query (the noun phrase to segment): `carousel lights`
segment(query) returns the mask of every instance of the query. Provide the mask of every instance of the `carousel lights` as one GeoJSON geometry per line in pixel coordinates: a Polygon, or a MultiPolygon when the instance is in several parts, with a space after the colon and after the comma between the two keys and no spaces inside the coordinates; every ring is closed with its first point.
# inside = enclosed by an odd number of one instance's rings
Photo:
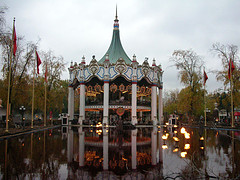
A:
{"type": "Polygon", "coordinates": [[[168,136],[166,133],[166,135],[162,135],[162,139],[165,140],[169,137],[168,136]]]}
{"type": "Polygon", "coordinates": [[[174,133],[177,134],[177,130],[175,130],[174,133]]]}
{"type": "Polygon", "coordinates": [[[186,139],[190,139],[190,133],[186,133],[184,134],[185,138],[186,139]]]}
{"type": "Polygon", "coordinates": [[[174,141],[178,142],[179,140],[179,138],[177,137],[173,137],[174,141]]]}
{"type": "Polygon", "coordinates": [[[168,149],[168,146],[165,144],[163,144],[162,147],[162,149],[168,149]]]}
{"type": "Polygon", "coordinates": [[[188,152],[181,152],[181,157],[184,158],[186,157],[187,153],[188,152]]]}
{"type": "Polygon", "coordinates": [[[204,140],[204,139],[203,135],[201,138],[200,136],[200,140],[204,140]]]}
{"type": "Polygon", "coordinates": [[[190,144],[185,144],[184,149],[186,150],[190,149],[190,144]]]}
{"type": "Polygon", "coordinates": [[[175,128],[179,126],[175,125],[174,125],[175,128]]]}
{"type": "Polygon", "coordinates": [[[180,131],[183,135],[184,134],[186,133],[186,130],[183,126],[180,131]]]}
{"type": "Polygon", "coordinates": [[[177,147],[172,151],[174,152],[178,152],[179,150],[179,148],[177,147]]]}
{"type": "Polygon", "coordinates": [[[202,150],[205,148],[202,146],[199,148],[202,150]]]}

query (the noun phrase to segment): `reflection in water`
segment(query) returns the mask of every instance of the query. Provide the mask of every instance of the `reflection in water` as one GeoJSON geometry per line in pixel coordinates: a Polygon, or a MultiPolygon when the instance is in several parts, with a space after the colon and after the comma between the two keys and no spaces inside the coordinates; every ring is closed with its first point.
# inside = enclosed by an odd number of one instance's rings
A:
{"type": "Polygon", "coordinates": [[[134,130],[124,130],[99,126],[101,127],[65,127],[26,135],[0,141],[0,179],[82,179],[86,178],[101,179],[153,179],[172,178],[179,177],[184,179],[205,178],[216,178],[229,179],[238,178],[240,174],[240,153],[238,152],[240,148],[239,133],[231,131],[220,131],[204,129],[196,129],[173,127],[169,126],[165,127],[142,128],[138,128],[134,130]]]}

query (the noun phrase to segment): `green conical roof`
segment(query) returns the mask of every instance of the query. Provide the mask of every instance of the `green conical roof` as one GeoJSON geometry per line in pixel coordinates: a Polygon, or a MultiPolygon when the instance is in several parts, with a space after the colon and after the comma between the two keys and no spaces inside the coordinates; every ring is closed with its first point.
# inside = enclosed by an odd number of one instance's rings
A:
{"type": "Polygon", "coordinates": [[[131,60],[127,55],[122,46],[120,39],[119,30],[119,26],[117,17],[117,13],[114,22],[114,26],[112,40],[109,48],[105,54],[99,61],[100,65],[101,63],[102,65],[105,60],[106,56],[107,53],[109,56],[109,62],[112,63],[116,63],[116,61],[120,58],[124,59],[126,63],[127,64],[131,64],[131,60]]]}

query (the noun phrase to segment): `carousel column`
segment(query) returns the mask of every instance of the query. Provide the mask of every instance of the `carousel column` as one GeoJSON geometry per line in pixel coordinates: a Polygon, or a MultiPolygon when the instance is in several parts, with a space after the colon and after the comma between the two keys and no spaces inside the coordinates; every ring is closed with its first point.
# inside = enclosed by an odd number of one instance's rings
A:
{"type": "Polygon", "coordinates": [[[109,123],[109,74],[108,70],[110,62],[109,64],[109,57],[107,53],[105,58],[104,65],[105,70],[104,79],[104,94],[103,111],[103,125],[108,125],[109,123]]]}
{"type": "Polygon", "coordinates": [[[132,63],[133,67],[132,83],[132,122],[130,122],[134,125],[137,124],[137,68],[138,64],[136,60],[136,56],[134,54],[132,63]]]}
{"type": "Polygon", "coordinates": [[[85,148],[85,144],[84,146],[85,140],[85,135],[83,129],[82,131],[82,127],[79,127],[78,131],[79,133],[79,166],[82,167],[84,166],[84,156],[85,154],[84,155],[85,148]]]}
{"type": "Polygon", "coordinates": [[[103,123],[104,125],[108,125],[109,108],[109,80],[105,79],[104,82],[104,100],[103,115],[103,123]]]}
{"type": "Polygon", "coordinates": [[[74,90],[72,86],[69,86],[68,89],[68,111],[70,123],[74,118],[74,90]]]}
{"type": "Polygon", "coordinates": [[[81,126],[83,122],[84,119],[85,121],[85,85],[84,81],[81,81],[80,84],[80,108],[79,106],[80,111],[79,116],[79,120],[78,122],[81,126]]]}
{"type": "Polygon", "coordinates": [[[108,170],[108,129],[104,128],[106,129],[103,129],[103,170],[108,170]]]}
{"type": "Polygon", "coordinates": [[[67,155],[68,163],[71,163],[73,160],[73,130],[70,129],[72,128],[69,128],[67,136],[67,155]]]}
{"type": "Polygon", "coordinates": [[[156,93],[157,89],[157,86],[154,82],[152,85],[151,100],[151,118],[153,122],[153,125],[156,125],[157,123],[157,91],[156,93]]]}
{"type": "Polygon", "coordinates": [[[152,153],[152,165],[156,165],[157,163],[157,129],[158,128],[154,127],[151,135],[151,141],[152,139],[151,145],[152,151],[151,155],[152,153]]]}
{"type": "Polygon", "coordinates": [[[163,123],[163,109],[162,94],[162,85],[160,85],[159,92],[159,101],[158,105],[159,115],[159,122],[161,126],[163,123]]]}
{"type": "Polygon", "coordinates": [[[132,144],[131,148],[132,154],[132,169],[135,170],[137,166],[137,129],[133,130],[132,129],[131,136],[131,140],[132,144]]]}
{"type": "Polygon", "coordinates": [[[137,83],[136,81],[132,81],[132,123],[133,125],[137,124],[137,83]]]}

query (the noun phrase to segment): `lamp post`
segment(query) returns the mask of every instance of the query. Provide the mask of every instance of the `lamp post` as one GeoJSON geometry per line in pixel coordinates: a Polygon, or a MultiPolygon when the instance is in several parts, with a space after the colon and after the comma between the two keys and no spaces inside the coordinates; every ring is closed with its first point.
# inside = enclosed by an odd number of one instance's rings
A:
{"type": "Polygon", "coordinates": [[[24,115],[24,113],[26,109],[24,106],[21,106],[19,109],[21,113],[22,117],[22,125],[24,129],[25,125],[25,121],[23,120],[25,120],[24,115]]]}

